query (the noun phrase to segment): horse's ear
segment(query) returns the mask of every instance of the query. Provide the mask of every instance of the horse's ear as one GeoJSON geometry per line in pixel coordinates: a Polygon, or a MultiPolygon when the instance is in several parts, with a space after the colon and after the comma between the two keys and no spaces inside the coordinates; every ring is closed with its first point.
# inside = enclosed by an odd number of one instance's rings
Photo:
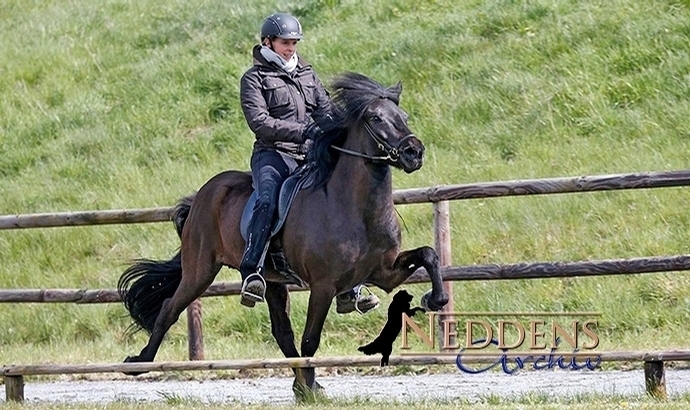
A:
{"type": "Polygon", "coordinates": [[[401,94],[402,90],[402,81],[398,81],[396,84],[388,88],[389,91],[399,96],[401,94]]]}
{"type": "Polygon", "coordinates": [[[393,99],[397,105],[398,103],[399,105],[400,95],[402,91],[402,82],[398,81],[395,85],[391,86],[386,90],[396,97],[393,99]]]}

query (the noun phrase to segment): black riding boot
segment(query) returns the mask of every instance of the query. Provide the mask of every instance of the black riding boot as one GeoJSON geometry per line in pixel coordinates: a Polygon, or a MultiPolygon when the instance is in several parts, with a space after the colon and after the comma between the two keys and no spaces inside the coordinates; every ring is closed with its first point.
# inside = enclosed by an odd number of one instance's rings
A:
{"type": "Polygon", "coordinates": [[[264,209],[257,209],[253,215],[251,220],[247,243],[241,264],[239,270],[243,280],[241,295],[241,304],[252,308],[256,302],[263,302],[266,285],[263,276],[263,264],[268,246],[268,242],[272,221],[272,216],[264,209]]]}
{"type": "Polygon", "coordinates": [[[302,279],[292,270],[285,256],[280,238],[275,238],[269,243],[268,253],[275,269],[279,273],[284,277],[287,283],[296,285],[300,287],[306,287],[306,285],[302,279]]]}

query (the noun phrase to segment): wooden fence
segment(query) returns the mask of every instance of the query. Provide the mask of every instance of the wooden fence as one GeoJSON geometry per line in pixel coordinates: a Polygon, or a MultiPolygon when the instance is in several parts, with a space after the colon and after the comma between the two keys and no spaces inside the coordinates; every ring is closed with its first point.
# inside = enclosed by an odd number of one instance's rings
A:
{"type": "MultiPolygon", "coordinates": [[[[398,190],[394,192],[393,199],[396,204],[435,203],[452,200],[488,198],[493,197],[568,193],[686,186],[690,185],[690,170],[670,171],[558,178],[506,181],[436,186],[432,187],[398,190]]],[[[0,229],[38,228],[83,225],[118,224],[170,221],[171,207],[149,209],[51,213],[23,215],[0,215],[0,229]]]]}
{"type": "MultiPolygon", "coordinates": [[[[690,182],[690,170],[675,171],[510,181],[439,186],[417,189],[397,190],[393,196],[395,204],[406,204],[432,202],[434,206],[434,228],[435,246],[440,258],[445,285],[450,294],[452,281],[542,278],[630,274],[690,270],[690,255],[677,255],[591,261],[525,263],[501,265],[451,266],[449,200],[512,196],[689,186],[690,182]]],[[[294,359],[254,361],[255,365],[246,365],[246,361],[216,362],[203,362],[203,341],[201,329],[200,306],[197,301],[188,308],[189,352],[192,362],[168,363],[71,366],[11,366],[2,368],[8,400],[23,400],[23,375],[85,373],[136,370],[205,370],[227,368],[222,366],[297,367],[336,366],[339,360],[346,365],[362,366],[378,364],[377,360],[369,358],[353,358],[294,359]],[[141,369],[126,369],[121,366],[141,366],[141,369]]],[[[119,224],[170,221],[172,207],[147,209],[77,212],[0,216],[0,230],[107,224],[119,224]]],[[[20,290],[0,290],[0,303],[48,302],[57,303],[112,303],[121,300],[115,290],[43,289],[24,289],[20,290]]],[[[644,361],[647,390],[656,396],[665,396],[663,362],[670,360],[690,360],[690,350],[651,353],[629,352],[603,352],[601,361],[644,361]]],[[[240,283],[214,283],[203,296],[235,295],[239,293],[240,283]]],[[[422,268],[406,282],[416,283],[429,281],[422,268]]],[[[391,359],[391,364],[415,364],[411,359],[391,359]]],[[[427,358],[424,364],[443,364],[447,359],[435,361],[427,358]]],[[[452,300],[444,310],[453,312],[452,300]]],[[[291,286],[292,291],[301,289],[291,286]]]]}

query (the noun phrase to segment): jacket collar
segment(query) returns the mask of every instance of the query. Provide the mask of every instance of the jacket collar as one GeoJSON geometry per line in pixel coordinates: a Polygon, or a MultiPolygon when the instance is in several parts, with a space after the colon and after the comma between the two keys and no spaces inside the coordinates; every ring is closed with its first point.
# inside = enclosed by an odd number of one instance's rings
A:
{"type": "MultiPolygon", "coordinates": [[[[261,53],[261,44],[255,45],[252,52],[254,65],[257,66],[281,73],[287,74],[279,67],[277,65],[266,60],[261,53]]],[[[312,66],[298,54],[298,63],[297,68],[294,73],[299,73],[312,66]]]]}

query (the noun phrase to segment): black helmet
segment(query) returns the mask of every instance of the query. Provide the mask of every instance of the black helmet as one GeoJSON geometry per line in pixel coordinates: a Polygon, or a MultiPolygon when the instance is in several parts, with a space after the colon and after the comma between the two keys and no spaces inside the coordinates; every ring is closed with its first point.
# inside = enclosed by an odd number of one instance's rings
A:
{"type": "Polygon", "coordinates": [[[276,37],[284,39],[295,39],[299,40],[303,38],[302,28],[298,20],[294,17],[285,13],[274,13],[265,19],[262,25],[260,34],[262,42],[266,38],[272,39],[272,38],[276,37]]]}

